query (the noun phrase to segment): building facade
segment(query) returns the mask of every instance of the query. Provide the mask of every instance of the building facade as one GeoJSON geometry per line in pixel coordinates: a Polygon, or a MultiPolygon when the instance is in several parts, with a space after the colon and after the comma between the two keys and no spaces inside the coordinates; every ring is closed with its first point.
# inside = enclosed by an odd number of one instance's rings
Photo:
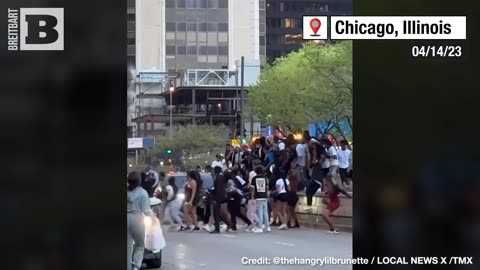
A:
{"type": "Polygon", "coordinates": [[[266,0],[266,47],[267,63],[273,63],[277,57],[285,56],[292,51],[297,50],[302,47],[303,41],[302,37],[303,25],[303,15],[319,15],[323,16],[340,15],[352,15],[352,0],[266,0]]]}
{"type": "MultiPolygon", "coordinates": [[[[266,63],[265,37],[266,33],[266,0],[128,0],[128,64],[130,73],[134,79],[129,88],[129,105],[128,116],[130,129],[133,131],[145,128],[130,120],[149,115],[159,115],[168,112],[169,99],[160,98],[170,87],[211,85],[235,85],[233,78],[223,78],[226,73],[237,70],[238,60],[243,56],[251,63],[266,63]],[[200,81],[201,76],[206,78],[200,81]],[[146,77],[157,79],[151,80],[146,77]],[[193,85],[192,82],[200,84],[193,85]]],[[[164,124],[156,121],[150,128],[155,130],[165,128],[164,124]]]]}

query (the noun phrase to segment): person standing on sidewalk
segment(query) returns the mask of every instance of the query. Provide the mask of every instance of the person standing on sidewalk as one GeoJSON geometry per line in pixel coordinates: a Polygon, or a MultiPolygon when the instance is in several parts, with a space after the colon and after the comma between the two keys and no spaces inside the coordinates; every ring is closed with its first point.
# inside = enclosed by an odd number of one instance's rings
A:
{"type": "Polygon", "coordinates": [[[144,215],[150,216],[153,220],[156,218],[154,213],[150,207],[148,192],[141,187],[141,174],[135,171],[130,173],[127,178],[127,235],[127,269],[139,270],[141,267],[143,259],[145,246],[145,230],[144,215]]]}
{"type": "Polygon", "coordinates": [[[341,149],[337,152],[338,156],[339,168],[339,172],[342,184],[344,187],[349,185],[348,174],[348,169],[350,166],[350,158],[351,150],[347,149],[348,143],[345,139],[340,142],[341,149]]]}
{"type": "Polygon", "coordinates": [[[252,200],[255,200],[256,209],[258,221],[257,227],[252,231],[255,233],[263,233],[265,228],[269,233],[271,230],[269,225],[268,204],[268,179],[265,174],[265,170],[263,166],[259,165],[254,168],[256,175],[252,180],[251,185],[251,194],[252,200]]]}

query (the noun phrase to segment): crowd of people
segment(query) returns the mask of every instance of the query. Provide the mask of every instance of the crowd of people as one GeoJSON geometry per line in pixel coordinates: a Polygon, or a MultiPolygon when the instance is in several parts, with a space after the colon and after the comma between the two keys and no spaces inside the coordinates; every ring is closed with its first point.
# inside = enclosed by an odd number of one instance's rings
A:
{"type": "Polygon", "coordinates": [[[234,147],[227,145],[224,153],[218,155],[206,171],[212,174],[213,187],[209,188],[205,187],[199,171],[190,171],[187,175],[188,180],[184,187],[177,187],[173,175],[168,179],[168,183],[160,194],[155,194],[166,201],[165,215],[172,218],[179,231],[198,231],[202,227],[211,233],[220,233],[223,223],[227,232],[238,232],[237,217],[247,225],[247,231],[258,233],[271,231],[271,227],[276,226],[281,230],[300,227],[296,212],[296,207],[299,199],[298,192],[304,191],[307,198],[306,212],[312,212],[313,197],[319,190],[328,195],[321,201],[324,205],[322,215],[329,228],[329,233],[338,233],[337,229],[330,218],[331,214],[340,207],[339,193],[352,197],[344,188],[349,188],[353,173],[351,160],[352,154],[351,148],[346,140],[341,140],[338,147],[334,140],[327,138],[314,138],[305,130],[301,140],[296,140],[292,134],[283,139],[276,136],[262,137],[250,145],[246,144],[234,147]],[[177,195],[180,188],[184,188],[185,196],[182,201],[177,195]]]}

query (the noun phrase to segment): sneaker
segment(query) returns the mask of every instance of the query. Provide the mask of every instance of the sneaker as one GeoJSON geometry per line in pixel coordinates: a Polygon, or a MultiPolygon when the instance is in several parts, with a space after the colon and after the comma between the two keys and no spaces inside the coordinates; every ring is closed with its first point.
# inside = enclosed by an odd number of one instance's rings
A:
{"type": "Polygon", "coordinates": [[[268,227],[267,228],[267,232],[271,232],[271,230],[270,226],[268,227]]]}
{"type": "Polygon", "coordinates": [[[239,232],[235,229],[229,229],[228,232],[233,233],[239,232]]]}
{"type": "Polygon", "coordinates": [[[328,233],[333,234],[338,234],[339,232],[339,230],[337,229],[332,229],[328,231],[328,233]]]}
{"type": "Polygon", "coordinates": [[[210,232],[213,230],[209,224],[207,224],[202,227],[205,231],[210,232]]]}
{"type": "Polygon", "coordinates": [[[280,223],[274,222],[273,222],[269,225],[272,226],[280,226],[280,223]]]}
{"type": "Polygon", "coordinates": [[[251,231],[254,233],[263,233],[263,229],[259,228],[255,228],[251,231]]]}
{"type": "Polygon", "coordinates": [[[214,234],[218,234],[221,232],[217,230],[213,230],[208,233],[214,234]]]}
{"type": "Polygon", "coordinates": [[[187,230],[187,227],[183,226],[179,226],[176,231],[183,231],[187,230]]]}
{"type": "Polygon", "coordinates": [[[200,231],[200,228],[198,227],[194,227],[192,231],[200,231]]]}
{"type": "Polygon", "coordinates": [[[222,224],[221,226],[220,224],[220,232],[226,232],[228,230],[228,226],[226,224],[222,224]]]}
{"type": "Polygon", "coordinates": [[[297,222],[294,226],[294,228],[300,228],[299,222],[298,224],[297,222]]]}
{"type": "Polygon", "coordinates": [[[310,213],[313,211],[312,207],[306,207],[304,210],[305,212],[310,213]]]}
{"type": "Polygon", "coordinates": [[[287,230],[288,228],[289,227],[285,224],[283,224],[279,226],[279,230],[287,230]]]}

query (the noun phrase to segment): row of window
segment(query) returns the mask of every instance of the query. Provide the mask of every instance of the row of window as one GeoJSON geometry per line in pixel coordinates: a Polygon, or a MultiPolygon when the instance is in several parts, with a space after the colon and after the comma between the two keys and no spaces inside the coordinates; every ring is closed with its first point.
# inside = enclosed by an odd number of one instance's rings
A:
{"type": "Polygon", "coordinates": [[[267,27],[272,28],[301,28],[303,27],[303,23],[302,19],[290,18],[280,19],[282,18],[267,18],[266,23],[267,27]]]}
{"type": "Polygon", "coordinates": [[[166,8],[185,8],[190,9],[209,8],[213,9],[224,8],[228,8],[228,0],[166,0],[166,8]]]}
{"type": "Polygon", "coordinates": [[[224,23],[208,22],[210,23],[200,22],[199,23],[193,22],[181,23],[167,22],[166,25],[166,31],[169,32],[182,32],[186,31],[193,32],[199,31],[197,32],[228,32],[228,23],[224,23]]]}
{"type": "Polygon", "coordinates": [[[166,46],[166,55],[228,55],[228,47],[226,46],[218,46],[220,47],[212,46],[206,46],[203,45],[199,46],[166,46]]]}

